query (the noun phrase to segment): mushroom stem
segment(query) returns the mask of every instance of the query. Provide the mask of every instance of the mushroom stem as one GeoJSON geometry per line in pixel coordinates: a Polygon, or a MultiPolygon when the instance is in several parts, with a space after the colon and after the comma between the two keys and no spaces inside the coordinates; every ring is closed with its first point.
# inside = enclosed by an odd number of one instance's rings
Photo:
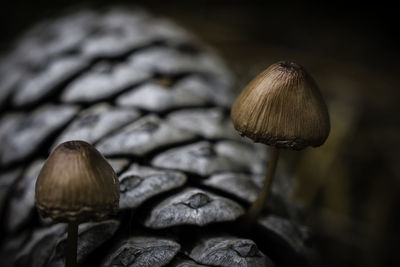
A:
{"type": "Polygon", "coordinates": [[[270,158],[264,183],[260,193],[249,209],[246,215],[246,226],[249,227],[256,221],[260,214],[262,210],[269,195],[270,189],[271,191],[271,186],[274,176],[278,160],[279,152],[279,148],[272,146],[270,152],[270,158]]]}
{"type": "Polygon", "coordinates": [[[78,229],[78,223],[76,222],[69,222],[68,227],[67,251],[66,256],[66,267],[76,267],[77,265],[77,249],[78,229]]]}

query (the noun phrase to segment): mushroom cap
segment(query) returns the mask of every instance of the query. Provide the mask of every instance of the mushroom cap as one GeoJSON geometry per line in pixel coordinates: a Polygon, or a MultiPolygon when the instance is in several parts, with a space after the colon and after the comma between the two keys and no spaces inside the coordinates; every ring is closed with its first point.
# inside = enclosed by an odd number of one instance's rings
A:
{"type": "Polygon", "coordinates": [[[329,135],[330,127],[330,122],[327,108],[318,87],[315,82],[302,66],[292,62],[281,61],[272,65],[253,79],[242,92],[235,102],[231,111],[231,116],[234,126],[239,133],[250,138],[255,142],[259,142],[278,147],[288,148],[299,150],[309,146],[317,147],[323,144],[329,135]]]}
{"type": "Polygon", "coordinates": [[[50,217],[55,220],[60,221],[75,221],[79,222],[91,220],[101,220],[109,214],[118,212],[119,202],[119,182],[113,169],[104,157],[93,147],[89,144],[83,141],[69,141],[59,145],[50,155],[42,168],[36,181],[35,196],[35,204],[40,214],[44,217],[50,217]]]}

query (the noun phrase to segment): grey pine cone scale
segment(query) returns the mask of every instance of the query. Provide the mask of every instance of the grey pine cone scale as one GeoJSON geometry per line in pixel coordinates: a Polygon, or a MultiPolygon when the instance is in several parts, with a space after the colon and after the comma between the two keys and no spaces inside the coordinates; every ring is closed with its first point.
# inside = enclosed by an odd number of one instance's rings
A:
{"type": "MultiPolygon", "coordinates": [[[[39,173],[50,151],[67,140],[82,140],[91,144],[103,155],[115,171],[118,179],[120,196],[118,216],[96,211],[97,204],[111,212],[116,208],[112,201],[83,206],[72,211],[65,206],[54,207],[48,215],[59,221],[61,214],[71,220],[84,220],[110,216],[108,221],[83,223],[79,227],[78,248],[78,263],[82,266],[216,266],[231,266],[232,260],[238,262],[236,266],[282,266],[282,260],[262,242],[237,237],[232,227],[261,188],[260,180],[268,163],[267,153],[264,147],[244,141],[235,131],[229,117],[229,109],[235,97],[233,76],[216,54],[190,34],[169,20],[152,17],[141,9],[121,7],[104,10],[79,10],[39,25],[17,40],[15,48],[0,59],[0,102],[2,107],[0,117],[0,218],[0,266],[63,266],[66,226],[38,216],[34,201],[35,187],[39,173]],[[229,176],[222,179],[213,179],[224,174],[229,176]],[[227,189],[227,184],[236,185],[227,189]]],[[[297,226],[287,221],[289,207],[286,193],[291,183],[288,176],[281,172],[282,177],[273,187],[273,197],[267,211],[289,224],[284,230],[279,230],[279,224],[260,224],[254,229],[257,233],[274,232],[283,237],[278,242],[285,242],[286,248],[302,259],[306,257],[306,246],[298,248],[308,238],[298,235],[297,226]]],[[[46,213],[48,203],[37,202],[41,213],[46,213]]],[[[66,166],[65,175],[75,171],[66,166]]],[[[305,266],[294,260],[292,266],[305,266]]]]}

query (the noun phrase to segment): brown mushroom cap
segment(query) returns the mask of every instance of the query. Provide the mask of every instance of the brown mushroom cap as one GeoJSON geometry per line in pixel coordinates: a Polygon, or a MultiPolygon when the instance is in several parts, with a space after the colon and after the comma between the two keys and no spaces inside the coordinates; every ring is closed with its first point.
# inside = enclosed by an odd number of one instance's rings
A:
{"type": "Polygon", "coordinates": [[[233,105],[231,112],[231,117],[237,131],[242,135],[249,137],[254,141],[263,143],[274,146],[294,149],[299,150],[309,146],[317,147],[323,144],[329,135],[330,127],[329,115],[324,101],[318,87],[315,82],[302,66],[292,62],[285,62],[281,61],[272,65],[253,79],[242,92],[233,105]]]}
{"type": "Polygon", "coordinates": [[[55,220],[60,221],[75,221],[79,222],[91,220],[99,220],[111,213],[117,213],[119,204],[119,182],[114,171],[110,165],[100,153],[88,143],[81,141],[69,141],[59,145],[50,155],[41,170],[36,182],[35,195],[35,203],[38,210],[43,217],[50,217],[55,220]]]}

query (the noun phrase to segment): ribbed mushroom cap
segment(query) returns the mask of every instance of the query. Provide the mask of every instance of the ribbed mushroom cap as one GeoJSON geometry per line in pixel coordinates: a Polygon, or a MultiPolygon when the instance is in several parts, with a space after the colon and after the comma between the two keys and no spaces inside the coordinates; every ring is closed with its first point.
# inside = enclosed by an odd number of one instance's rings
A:
{"type": "Polygon", "coordinates": [[[41,170],[36,182],[35,195],[36,206],[40,214],[44,217],[50,217],[55,220],[60,221],[75,221],[79,222],[91,220],[99,220],[111,213],[117,213],[119,204],[119,182],[113,169],[101,154],[96,149],[86,142],[80,141],[69,141],[59,145],[50,155],[41,170]]]}
{"type": "Polygon", "coordinates": [[[328,137],[330,129],[330,124],[328,111],[318,87],[315,82],[302,66],[292,62],[285,62],[281,61],[272,65],[253,79],[242,92],[235,102],[231,111],[231,115],[235,128],[240,134],[248,137],[255,141],[279,147],[290,148],[297,150],[310,146],[316,147],[322,145],[328,137]]]}

